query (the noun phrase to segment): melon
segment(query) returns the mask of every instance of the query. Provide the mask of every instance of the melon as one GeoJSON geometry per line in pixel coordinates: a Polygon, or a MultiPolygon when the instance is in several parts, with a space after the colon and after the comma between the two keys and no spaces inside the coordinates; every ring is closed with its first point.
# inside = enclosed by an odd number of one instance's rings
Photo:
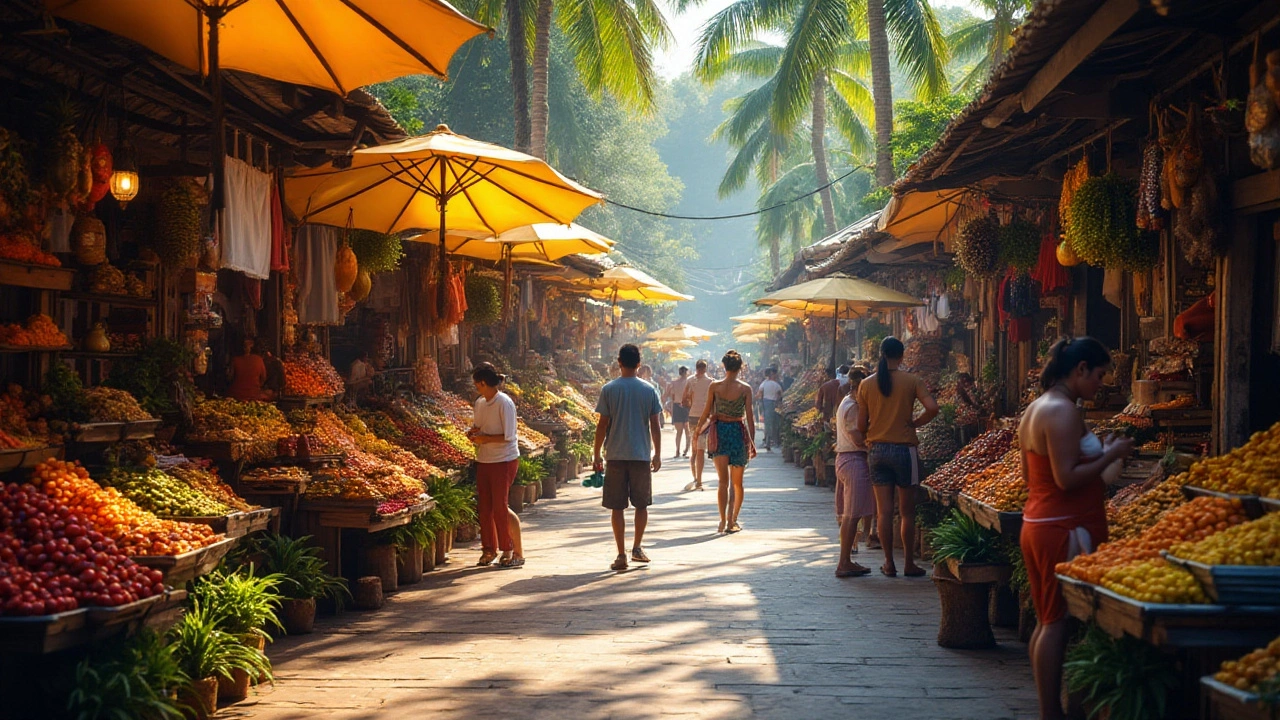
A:
{"type": "Polygon", "coordinates": [[[350,291],[357,278],[358,272],[358,264],[354,251],[347,245],[341,245],[336,254],[334,271],[337,290],[341,292],[346,292],[350,291]]]}
{"type": "Polygon", "coordinates": [[[359,302],[367,298],[371,290],[371,275],[365,270],[360,268],[356,279],[347,293],[347,297],[355,302],[359,302]]]}

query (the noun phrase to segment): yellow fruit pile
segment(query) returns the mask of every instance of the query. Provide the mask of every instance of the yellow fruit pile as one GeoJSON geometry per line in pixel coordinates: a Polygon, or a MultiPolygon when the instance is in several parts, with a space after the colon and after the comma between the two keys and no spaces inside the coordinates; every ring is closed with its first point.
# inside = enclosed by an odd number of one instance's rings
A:
{"type": "Polygon", "coordinates": [[[1280,498],[1280,422],[1267,430],[1255,433],[1246,444],[1223,455],[1197,461],[1187,472],[1186,484],[1222,492],[1241,494],[1254,494],[1266,497],[1280,498]]]}
{"type": "Polygon", "coordinates": [[[981,471],[967,477],[963,492],[978,501],[1002,511],[1020,511],[1024,506],[1028,497],[1028,487],[1022,476],[1020,451],[1015,448],[1008,451],[1000,460],[981,471]]]}
{"type": "Polygon", "coordinates": [[[1243,523],[1245,519],[1240,501],[1208,497],[1199,497],[1162,515],[1156,523],[1137,536],[1104,543],[1093,553],[1079,556],[1066,563],[1061,563],[1055,568],[1057,572],[1098,585],[1108,571],[1157,558],[1161,552],[1180,542],[1187,541],[1197,542],[1229,527],[1243,523]]]}
{"type": "Polygon", "coordinates": [[[1115,539],[1123,539],[1136,536],[1153,525],[1165,512],[1185,504],[1187,500],[1181,489],[1186,476],[1173,476],[1162,481],[1135,499],[1120,507],[1114,507],[1109,503],[1107,510],[1110,538],[1115,539]]]}
{"type": "Polygon", "coordinates": [[[1176,557],[1211,565],[1235,565],[1280,566],[1280,513],[1270,513],[1263,518],[1227,529],[1197,543],[1183,542],[1170,547],[1170,553],[1176,557]]]}
{"type": "Polygon", "coordinates": [[[1276,676],[1280,668],[1280,637],[1269,643],[1267,647],[1255,650],[1236,660],[1223,662],[1214,679],[1243,691],[1256,691],[1260,683],[1276,676]]]}
{"type": "Polygon", "coordinates": [[[1186,570],[1170,563],[1162,558],[1158,558],[1144,562],[1111,569],[1103,576],[1100,584],[1105,588],[1124,596],[1148,603],[1207,604],[1209,599],[1194,576],[1186,570]]]}

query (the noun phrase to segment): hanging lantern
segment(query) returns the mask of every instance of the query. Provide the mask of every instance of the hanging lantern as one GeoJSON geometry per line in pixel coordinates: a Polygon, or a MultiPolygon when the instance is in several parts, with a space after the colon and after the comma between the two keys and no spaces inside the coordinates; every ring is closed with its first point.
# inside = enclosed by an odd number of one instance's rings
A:
{"type": "Polygon", "coordinates": [[[110,192],[123,208],[138,195],[140,180],[132,147],[125,141],[119,148],[116,154],[113,170],[110,179],[110,192]]]}

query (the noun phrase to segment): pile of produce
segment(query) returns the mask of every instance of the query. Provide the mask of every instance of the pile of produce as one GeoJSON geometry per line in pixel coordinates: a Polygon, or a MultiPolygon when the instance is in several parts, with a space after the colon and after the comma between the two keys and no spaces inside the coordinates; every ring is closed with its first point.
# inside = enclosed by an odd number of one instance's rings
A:
{"type": "Polygon", "coordinates": [[[1280,513],[1269,513],[1262,518],[1226,529],[1198,542],[1183,542],[1173,545],[1168,551],[1175,557],[1211,565],[1280,566],[1280,513]]]}
{"type": "Polygon", "coordinates": [[[0,615],[15,616],[47,615],[92,606],[119,606],[164,592],[163,573],[135,564],[111,537],[103,534],[86,515],[48,495],[35,485],[10,483],[0,491],[0,615]]]}
{"type": "Polygon", "coordinates": [[[998,461],[979,472],[968,477],[963,492],[982,503],[1002,511],[1013,512],[1022,510],[1028,498],[1028,488],[1021,472],[1021,451],[1014,447],[998,461]]]}
{"type": "Polygon", "coordinates": [[[115,542],[122,552],[130,556],[163,555],[176,555],[206,547],[222,539],[207,526],[160,519],[123,496],[115,489],[102,487],[91,479],[87,471],[78,465],[50,459],[35,468],[32,478],[54,502],[68,506],[72,512],[84,518],[87,528],[101,533],[115,542]]]}
{"type": "Polygon", "coordinates": [[[1107,513],[1110,537],[1114,540],[1134,537],[1153,525],[1165,512],[1186,504],[1186,498],[1182,490],[1184,476],[1175,476],[1164,479],[1136,497],[1122,504],[1116,503],[1108,503],[1107,513]]]}
{"type": "Polygon", "coordinates": [[[267,484],[282,483],[293,484],[310,482],[311,478],[310,473],[303,469],[295,466],[275,466],[249,469],[240,476],[240,482],[252,485],[256,483],[267,484]]]}
{"type": "Polygon", "coordinates": [[[393,442],[436,466],[447,468],[462,468],[474,459],[475,455],[468,442],[468,452],[461,451],[445,437],[442,431],[457,435],[457,430],[447,423],[431,426],[410,420],[398,421],[384,415],[385,420],[392,427],[388,430],[369,422],[379,436],[391,438],[393,442]]]}
{"type": "Polygon", "coordinates": [[[1273,498],[1280,498],[1280,422],[1267,430],[1255,433],[1246,444],[1220,456],[1202,459],[1190,467],[1184,484],[1222,492],[1241,494],[1253,494],[1273,498]]]}
{"type": "Polygon", "coordinates": [[[1216,680],[1243,691],[1255,693],[1270,693],[1273,697],[1280,692],[1280,687],[1276,687],[1275,679],[1280,669],[1280,637],[1269,643],[1267,647],[1255,650],[1235,660],[1223,662],[1219,670],[1214,676],[1216,680]],[[1271,686],[1264,689],[1264,685],[1271,686]]]}
{"type": "Polygon", "coordinates": [[[961,228],[956,240],[956,262],[970,274],[979,277],[993,276],[998,271],[999,242],[999,228],[991,217],[984,214],[967,221],[961,228]]]}
{"type": "Polygon", "coordinates": [[[297,354],[286,356],[283,361],[285,376],[285,395],[299,397],[331,397],[345,392],[345,383],[334,368],[326,359],[314,354],[297,354]]]}
{"type": "Polygon", "coordinates": [[[195,354],[188,346],[180,342],[164,338],[152,338],[136,355],[112,361],[110,374],[104,384],[130,392],[146,410],[154,414],[178,410],[177,397],[195,397],[196,391],[189,370],[193,365],[195,354]]]}
{"type": "MultiPolygon", "coordinates": [[[[410,476],[403,466],[388,461],[364,450],[344,422],[330,410],[316,413],[314,432],[328,451],[345,453],[344,467],[334,474],[326,476],[314,475],[307,489],[307,495],[314,497],[376,498],[390,499],[419,496],[424,490],[423,480],[410,476]]],[[[434,470],[430,465],[418,460],[422,464],[434,470]]],[[[436,470],[432,476],[443,474],[436,470]]]]}
{"type": "Polygon", "coordinates": [[[90,272],[88,288],[91,293],[107,295],[115,295],[139,297],[144,297],[149,294],[145,284],[139,278],[132,274],[127,274],[107,262],[97,266],[90,272]]]}
{"type": "Polygon", "coordinates": [[[242,445],[244,459],[251,461],[258,461],[275,457],[278,439],[294,434],[276,405],[258,401],[239,401],[232,399],[214,399],[197,402],[192,409],[194,429],[188,434],[188,439],[195,442],[230,442],[242,445]]]}
{"type": "Polygon", "coordinates": [[[797,434],[806,437],[814,437],[823,431],[826,423],[821,412],[815,407],[811,407],[795,417],[792,423],[792,429],[797,434]]]}
{"type": "Polygon", "coordinates": [[[41,312],[30,316],[24,325],[20,325],[13,323],[0,325],[0,344],[29,347],[66,347],[71,343],[66,335],[59,329],[51,317],[41,312]]]}
{"type": "Polygon", "coordinates": [[[61,266],[59,259],[50,253],[43,251],[31,236],[16,234],[0,233],[0,259],[17,262],[55,267],[61,266]]]}
{"type": "Polygon", "coordinates": [[[165,470],[169,475],[183,482],[189,487],[207,497],[237,511],[246,512],[257,508],[237,495],[234,490],[223,482],[214,469],[201,463],[187,462],[165,470]]]}
{"type": "Polygon", "coordinates": [[[1241,503],[1237,500],[1206,497],[1200,497],[1166,512],[1149,528],[1137,536],[1103,543],[1094,553],[1078,556],[1069,562],[1058,564],[1056,571],[1093,584],[1099,584],[1105,574],[1110,570],[1156,558],[1175,544],[1186,541],[1197,542],[1213,534],[1245,521],[1241,503]]]}
{"type": "Polygon", "coordinates": [[[825,373],[825,364],[819,363],[803,373],[784,394],[783,399],[778,408],[780,414],[789,415],[814,407],[818,388],[827,380],[825,373]]]}
{"type": "Polygon", "coordinates": [[[125,391],[101,386],[87,389],[83,392],[90,422],[98,423],[105,422],[134,422],[154,419],[151,414],[144,410],[133,396],[125,391]]]}
{"type": "MultiPolygon", "coordinates": [[[[20,449],[44,446],[51,441],[49,423],[38,415],[52,406],[52,400],[46,396],[39,399],[28,401],[22,388],[16,384],[10,384],[7,389],[0,397],[0,449],[20,449]]],[[[53,364],[66,368],[60,362],[53,364]]]]}
{"type": "Polygon", "coordinates": [[[423,480],[445,475],[439,468],[410,451],[392,444],[373,433],[359,416],[353,414],[345,415],[344,421],[348,430],[360,448],[403,468],[407,475],[423,480]]]}
{"type": "Polygon", "coordinates": [[[517,439],[519,447],[523,452],[550,446],[551,442],[550,438],[543,434],[528,427],[522,419],[517,419],[517,439]]]}
{"type": "Polygon", "coordinates": [[[465,299],[467,308],[465,314],[465,321],[473,325],[487,325],[495,323],[501,318],[502,306],[502,294],[497,282],[492,279],[476,273],[469,273],[465,279],[465,299]]]}
{"type": "Polygon", "coordinates": [[[227,515],[232,511],[230,507],[207,496],[178,479],[157,469],[135,470],[117,468],[111,471],[104,482],[105,486],[115,489],[144,509],[160,516],[181,517],[202,517],[227,515]]]}
{"type": "Polygon", "coordinates": [[[944,405],[941,414],[931,421],[917,432],[919,442],[918,451],[921,459],[928,461],[939,461],[952,459],[960,448],[956,438],[954,406],[944,405]]]}
{"type": "Polygon", "coordinates": [[[1188,571],[1161,558],[1157,558],[1146,561],[1114,568],[1106,572],[1100,581],[1101,586],[1119,594],[1143,602],[1152,603],[1207,604],[1210,600],[1194,576],[1188,571]]]}
{"type": "Polygon", "coordinates": [[[980,435],[967,445],[949,462],[943,465],[925,480],[924,484],[941,493],[956,493],[963,489],[968,476],[980,472],[1006,455],[1014,447],[1015,431],[1008,429],[999,428],[980,435]]]}

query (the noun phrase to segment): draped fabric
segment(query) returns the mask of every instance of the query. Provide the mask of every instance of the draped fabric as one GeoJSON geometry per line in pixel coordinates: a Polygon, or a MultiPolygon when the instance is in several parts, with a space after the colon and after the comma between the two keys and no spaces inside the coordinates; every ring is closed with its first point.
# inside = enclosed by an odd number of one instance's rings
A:
{"type": "Polygon", "coordinates": [[[271,241],[270,270],[275,271],[285,271],[289,269],[289,236],[283,213],[281,200],[277,183],[273,182],[271,186],[270,208],[271,214],[271,241]]]}
{"type": "Polygon", "coordinates": [[[271,202],[272,184],[271,176],[256,169],[242,161],[229,157],[224,159],[226,207],[221,214],[222,235],[221,267],[238,271],[258,280],[268,279],[271,266],[272,222],[271,202]]]}
{"type": "Polygon", "coordinates": [[[338,306],[338,293],[334,272],[335,256],[340,243],[341,229],[322,225],[304,225],[298,229],[295,247],[295,270],[298,277],[297,304],[299,324],[338,324],[342,321],[338,306]]]}

